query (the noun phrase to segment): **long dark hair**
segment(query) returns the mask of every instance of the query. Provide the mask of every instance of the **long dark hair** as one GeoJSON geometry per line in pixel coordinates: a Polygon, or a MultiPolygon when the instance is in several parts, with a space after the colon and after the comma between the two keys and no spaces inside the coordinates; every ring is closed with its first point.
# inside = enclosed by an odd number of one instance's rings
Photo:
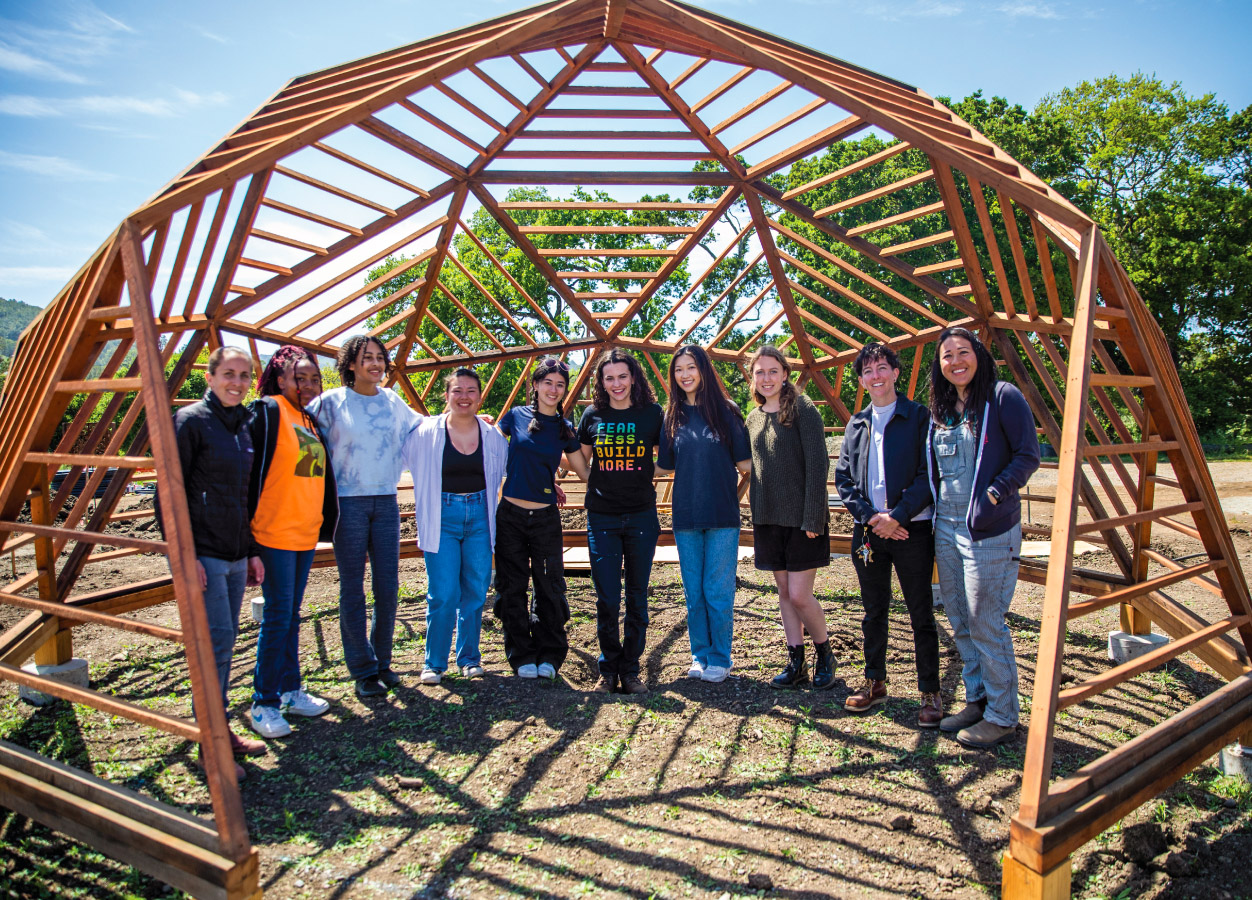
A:
{"type": "Polygon", "coordinates": [[[603,352],[595,361],[593,375],[593,406],[597,411],[610,407],[610,399],[603,385],[603,370],[606,365],[622,363],[628,366],[632,378],[631,401],[631,408],[637,408],[656,402],[655,394],[643,371],[642,367],[634,355],[620,348],[613,348],[603,352]]]}
{"type": "Polygon", "coordinates": [[[282,393],[278,380],[280,376],[294,370],[295,366],[302,361],[308,361],[318,368],[316,356],[307,349],[293,345],[283,345],[269,359],[259,380],[258,396],[274,396],[282,393]]]}
{"type": "Polygon", "coordinates": [[[345,387],[352,388],[355,383],[355,374],[351,371],[351,367],[357,360],[365,346],[371,342],[377,345],[383,356],[385,373],[389,375],[393,368],[389,353],[384,343],[379,338],[367,335],[355,335],[348,338],[341,348],[337,360],[337,369],[342,383],[345,387]]]}
{"type": "Polygon", "coordinates": [[[742,420],[742,412],[727,396],[724,385],[714,368],[706,351],[698,345],[684,345],[672,355],[668,371],[669,397],[664,416],[665,433],[671,441],[675,438],[679,427],[685,422],[686,414],[684,407],[685,393],[678,385],[675,373],[675,366],[682,357],[687,356],[693,360],[698,370],[700,381],[696,391],[696,407],[702,417],[722,444],[729,447],[731,438],[731,424],[735,417],[742,420]]]}
{"type": "MultiPolygon", "coordinates": [[[[538,390],[535,386],[537,382],[555,373],[563,378],[567,393],[569,388],[569,370],[568,365],[556,357],[546,356],[537,361],[530,375],[532,419],[526,430],[530,433],[538,433],[543,426],[538,401],[538,390]]],[[[576,434],[569,420],[564,417],[558,407],[557,413],[560,419],[559,439],[567,442],[576,434]]]]}
{"type": "MultiPolygon", "coordinates": [[[[794,409],[799,393],[795,385],[790,379],[791,367],[782,351],[772,344],[765,344],[748,359],[748,371],[751,379],[752,370],[762,357],[768,357],[778,362],[783,370],[784,382],[781,387],[779,397],[780,408],[778,421],[780,425],[790,426],[794,418],[794,409]]],[[[753,399],[759,407],[767,403],[765,397],[755,390],[753,385],[753,399]]]]}
{"type": "Polygon", "coordinates": [[[942,375],[940,362],[943,344],[951,338],[959,338],[968,342],[974,351],[976,363],[976,371],[970,384],[964,404],[964,414],[972,423],[977,424],[998,380],[994,359],[976,335],[968,329],[958,326],[944,329],[939,337],[931,367],[929,408],[933,421],[950,426],[961,419],[962,413],[957,410],[959,396],[956,387],[942,375]]]}

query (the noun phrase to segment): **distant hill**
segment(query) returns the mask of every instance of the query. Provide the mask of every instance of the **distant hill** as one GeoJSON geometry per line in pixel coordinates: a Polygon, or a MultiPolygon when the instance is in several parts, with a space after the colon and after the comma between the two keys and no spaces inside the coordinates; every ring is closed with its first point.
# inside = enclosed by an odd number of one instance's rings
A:
{"type": "Polygon", "coordinates": [[[17,339],[24,328],[41,312],[41,308],[17,300],[0,298],[0,357],[11,357],[15,349],[17,339]]]}

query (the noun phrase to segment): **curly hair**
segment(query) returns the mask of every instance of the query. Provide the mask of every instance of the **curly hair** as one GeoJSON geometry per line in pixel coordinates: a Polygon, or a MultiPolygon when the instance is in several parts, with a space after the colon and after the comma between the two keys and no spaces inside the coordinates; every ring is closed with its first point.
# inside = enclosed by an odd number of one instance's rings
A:
{"type": "Polygon", "coordinates": [[[943,376],[940,361],[943,344],[950,339],[955,338],[967,341],[975,353],[976,371],[969,385],[962,408],[963,414],[973,424],[977,427],[985,404],[991,397],[997,378],[995,361],[988,350],[973,332],[965,328],[957,326],[943,329],[938,339],[930,373],[931,386],[929,404],[930,413],[936,423],[950,425],[960,420],[962,415],[956,408],[960,400],[958,389],[943,376]]]}
{"type": "Polygon", "coordinates": [[[657,401],[651,385],[648,381],[642,367],[634,355],[620,348],[613,348],[603,352],[594,363],[592,403],[595,410],[602,410],[610,407],[610,399],[603,385],[603,372],[606,365],[619,363],[627,365],[632,379],[631,396],[631,408],[638,408],[657,401]]]}
{"type": "MultiPolygon", "coordinates": [[[[779,393],[779,425],[790,426],[794,419],[794,410],[799,391],[790,379],[792,369],[784,354],[774,344],[765,344],[748,359],[748,371],[751,372],[755,366],[765,356],[778,362],[783,370],[784,380],[779,393]]],[[[758,406],[764,406],[766,399],[753,387],[753,398],[758,406]]]]}
{"type": "Polygon", "coordinates": [[[271,356],[259,380],[258,396],[274,396],[282,393],[278,383],[279,377],[293,370],[300,361],[308,361],[318,369],[317,357],[307,349],[293,345],[283,345],[271,356]]]}
{"type": "Polygon", "coordinates": [[[725,446],[730,447],[731,423],[736,416],[742,422],[742,412],[727,396],[723,383],[714,368],[706,351],[698,345],[685,345],[672,354],[668,372],[669,398],[664,415],[664,432],[670,440],[674,439],[680,426],[685,422],[684,393],[678,384],[675,372],[676,365],[682,357],[688,356],[695,362],[700,378],[695,406],[718,440],[725,446]]]}
{"type": "Polygon", "coordinates": [[[389,375],[392,371],[393,367],[389,353],[385,345],[379,338],[367,335],[353,335],[347,339],[339,351],[336,366],[342,383],[345,387],[352,388],[355,383],[355,376],[350,367],[356,362],[365,346],[371,342],[377,346],[383,355],[385,373],[389,375]]]}

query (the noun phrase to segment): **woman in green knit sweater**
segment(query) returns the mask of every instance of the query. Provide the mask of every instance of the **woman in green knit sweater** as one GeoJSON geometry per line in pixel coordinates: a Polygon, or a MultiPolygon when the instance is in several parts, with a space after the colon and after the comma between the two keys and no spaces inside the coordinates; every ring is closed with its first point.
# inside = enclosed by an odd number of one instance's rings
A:
{"type": "Polygon", "coordinates": [[[813,592],[816,569],[829,563],[830,550],[827,484],[828,460],[823,420],[812,402],[790,382],[790,367],[782,352],[772,345],[765,345],[748,361],[756,407],[746,419],[752,454],[750,501],[753,524],[756,569],[773,573],[778,588],[781,616],[789,654],[788,666],[770,682],[773,687],[793,687],[809,682],[803,639],[805,630],[814,640],[816,655],[812,681],[814,689],[823,690],[834,686],[835,661],[830,647],[824,613],[813,592]]]}

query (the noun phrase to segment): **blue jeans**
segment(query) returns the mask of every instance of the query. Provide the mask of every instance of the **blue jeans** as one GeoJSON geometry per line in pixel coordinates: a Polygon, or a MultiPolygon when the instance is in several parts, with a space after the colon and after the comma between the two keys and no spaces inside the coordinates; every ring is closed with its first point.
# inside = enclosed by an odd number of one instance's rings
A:
{"type": "Polygon", "coordinates": [[[299,654],[299,635],[300,609],[315,550],[293,551],[259,546],[259,554],[265,569],[262,591],[264,598],[264,610],[257,646],[253,701],[257,706],[280,707],[281,694],[299,689],[301,685],[299,654]]]}
{"type": "Polygon", "coordinates": [[[963,521],[955,526],[941,517],[936,523],[935,550],[941,593],[963,665],[963,677],[966,703],[986,698],[984,718],[993,724],[1005,727],[1018,725],[1020,715],[1017,669],[1012,638],[1006,619],[1017,584],[1022,536],[1020,522],[1003,534],[977,541],[972,540],[963,521]]]}
{"type": "Polygon", "coordinates": [[[217,674],[224,708],[228,708],[227,693],[234,645],[237,637],[240,611],[247,581],[248,558],[231,561],[202,556],[197,558],[205,570],[207,581],[203,594],[217,674]]]}
{"type": "Polygon", "coordinates": [[[340,629],[347,667],[353,680],[375,677],[381,670],[390,669],[399,584],[399,512],[396,495],[339,497],[339,518],[334,541],[335,556],[340,578],[340,629]],[[374,605],[372,626],[367,636],[364,573],[367,555],[371,566],[374,605]]]}
{"type": "Polygon", "coordinates": [[[739,527],[674,530],[687,611],[688,631],[692,657],[701,667],[714,666],[730,668],[735,592],[735,577],[738,555],[739,527]]]}
{"type": "Polygon", "coordinates": [[[597,632],[600,646],[599,671],[608,676],[639,676],[640,660],[645,646],[648,617],[647,598],[651,568],[660,530],[656,509],[652,508],[633,513],[623,514],[588,513],[588,543],[592,580],[597,593],[597,632]],[[625,627],[619,632],[623,590],[623,564],[625,588],[625,627]]]}
{"type": "Polygon", "coordinates": [[[425,554],[428,587],[425,668],[440,672],[446,671],[454,627],[456,634],[456,659],[459,666],[480,665],[479,644],[483,609],[490,580],[492,555],[485,490],[471,494],[442,493],[441,498],[441,528],[439,552],[425,554]]]}

